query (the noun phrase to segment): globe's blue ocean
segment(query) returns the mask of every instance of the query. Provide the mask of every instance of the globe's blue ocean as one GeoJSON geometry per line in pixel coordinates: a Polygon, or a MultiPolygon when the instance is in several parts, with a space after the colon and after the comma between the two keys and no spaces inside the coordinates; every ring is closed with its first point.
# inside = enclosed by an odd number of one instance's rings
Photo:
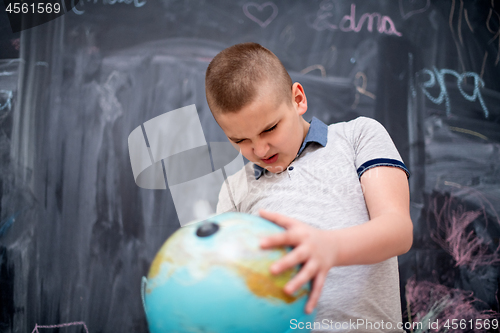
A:
{"type": "Polygon", "coordinates": [[[244,333],[254,332],[263,333],[308,332],[308,330],[291,329],[291,320],[295,319],[299,322],[314,322],[315,312],[308,316],[304,311],[309,292],[308,284],[291,296],[283,293],[283,287],[299,269],[295,268],[276,276],[269,273],[269,266],[276,260],[287,253],[288,249],[281,248],[268,250],[260,249],[259,242],[262,237],[284,231],[281,227],[256,216],[238,213],[226,213],[211,218],[206,221],[184,227],[175,232],[164,244],[153,261],[146,284],[144,299],[144,304],[150,333],[181,333],[193,332],[216,333],[244,333]]]}

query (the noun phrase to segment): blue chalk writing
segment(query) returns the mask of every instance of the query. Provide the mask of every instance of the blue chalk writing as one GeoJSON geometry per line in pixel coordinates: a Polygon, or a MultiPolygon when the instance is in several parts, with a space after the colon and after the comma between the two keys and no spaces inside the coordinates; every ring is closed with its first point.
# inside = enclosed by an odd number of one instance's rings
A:
{"type": "Polygon", "coordinates": [[[451,112],[450,98],[445,84],[444,75],[447,74],[455,76],[457,80],[457,86],[460,92],[465,99],[471,102],[478,100],[484,112],[485,118],[488,118],[489,112],[481,94],[480,89],[485,86],[484,82],[478,74],[473,72],[467,72],[460,74],[454,70],[444,69],[439,70],[434,67],[432,71],[428,69],[424,69],[419,72],[429,75],[429,80],[421,84],[421,88],[423,92],[431,102],[440,105],[445,101],[447,115],[449,116],[451,112]],[[472,95],[469,95],[463,90],[462,85],[466,78],[470,77],[474,79],[474,89],[472,95]],[[427,89],[435,86],[437,80],[440,90],[440,94],[436,97],[432,96],[427,89]]]}
{"type": "Polygon", "coordinates": [[[0,111],[4,110],[8,111],[10,110],[12,106],[11,103],[13,95],[13,92],[9,90],[0,90],[0,111]]]}
{"type": "Polygon", "coordinates": [[[19,214],[19,212],[17,212],[9,218],[1,222],[0,223],[0,237],[3,236],[12,225],[15,221],[16,218],[19,214]]]}
{"type": "MultiPolygon", "coordinates": [[[[142,0],[102,0],[103,5],[113,5],[117,3],[123,3],[128,5],[132,4],[137,8],[144,6],[147,2],[145,0],[141,1],[142,0]]],[[[94,4],[98,2],[98,0],[82,0],[77,2],[74,0],[72,0],[71,5],[72,9],[75,14],[81,15],[85,12],[82,8],[84,7],[86,2],[89,3],[89,2],[94,4]],[[79,8],[77,8],[77,4],[78,5],[79,8]]]]}

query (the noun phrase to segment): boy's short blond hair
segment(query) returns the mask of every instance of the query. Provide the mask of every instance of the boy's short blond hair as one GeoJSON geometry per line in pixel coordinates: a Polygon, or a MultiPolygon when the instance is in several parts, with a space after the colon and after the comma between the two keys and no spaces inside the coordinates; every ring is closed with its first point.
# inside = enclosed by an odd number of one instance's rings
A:
{"type": "Polygon", "coordinates": [[[280,60],[269,50],[256,43],[243,43],[234,45],[223,50],[213,58],[208,67],[206,73],[205,83],[207,102],[213,114],[220,114],[236,112],[254,101],[258,92],[258,86],[268,84],[275,90],[277,106],[284,101],[291,103],[292,80],[280,60]]]}

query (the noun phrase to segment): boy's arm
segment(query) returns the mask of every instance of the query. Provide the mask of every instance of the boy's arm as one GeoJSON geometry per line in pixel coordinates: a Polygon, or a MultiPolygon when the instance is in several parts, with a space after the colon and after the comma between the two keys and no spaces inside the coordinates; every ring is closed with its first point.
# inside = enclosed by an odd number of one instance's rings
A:
{"type": "Polygon", "coordinates": [[[338,230],[319,230],[297,220],[275,213],[260,211],[261,216],[284,227],[286,232],[263,239],[260,245],[264,248],[287,245],[295,246],[294,250],[273,264],[271,268],[272,273],[276,274],[296,265],[304,263],[303,269],[285,286],[285,292],[292,294],[304,284],[313,279],[313,289],[305,309],[310,314],[316,305],[329,269],[336,266],[367,264],[373,264],[404,253],[408,251],[412,245],[413,227],[409,212],[409,192],[407,176],[403,170],[393,167],[380,166],[368,170],[363,173],[360,180],[370,218],[366,223],[360,225],[338,230]]]}
{"type": "Polygon", "coordinates": [[[400,168],[380,166],[368,170],[361,176],[360,180],[369,214],[370,220],[364,224],[336,231],[335,240],[337,244],[338,251],[334,262],[334,266],[365,264],[372,264],[380,262],[392,257],[406,253],[410,249],[413,239],[413,226],[409,211],[409,188],[406,174],[400,168]]]}

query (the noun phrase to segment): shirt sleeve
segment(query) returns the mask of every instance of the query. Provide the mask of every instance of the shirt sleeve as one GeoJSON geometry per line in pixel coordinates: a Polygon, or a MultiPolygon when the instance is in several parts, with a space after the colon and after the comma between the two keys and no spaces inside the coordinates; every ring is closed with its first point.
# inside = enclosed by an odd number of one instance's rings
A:
{"type": "Polygon", "coordinates": [[[373,119],[365,117],[359,117],[352,121],[352,139],[355,156],[355,165],[359,179],[365,171],[374,167],[381,166],[388,166],[397,167],[403,170],[409,179],[410,173],[403,161],[395,145],[385,127],[377,121],[373,119]]]}

